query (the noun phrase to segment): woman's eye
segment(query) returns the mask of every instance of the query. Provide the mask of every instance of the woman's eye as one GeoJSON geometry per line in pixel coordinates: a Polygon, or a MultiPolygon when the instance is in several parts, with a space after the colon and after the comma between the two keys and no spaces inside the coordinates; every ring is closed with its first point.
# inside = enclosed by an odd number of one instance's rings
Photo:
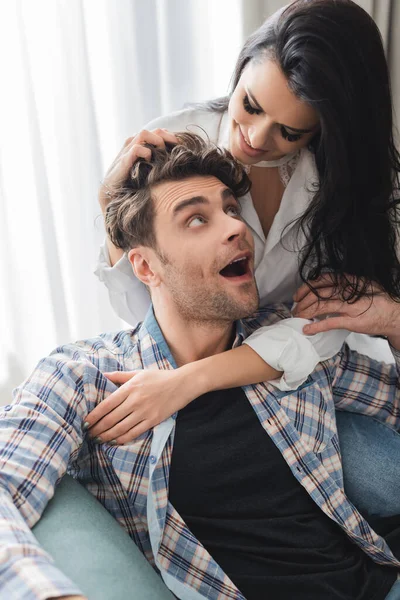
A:
{"type": "Polygon", "coordinates": [[[292,142],[299,141],[302,137],[303,134],[291,134],[287,131],[285,127],[281,126],[281,134],[284,139],[290,142],[292,142]]]}
{"type": "Polygon", "coordinates": [[[238,207],[232,206],[227,209],[226,214],[230,215],[228,216],[236,217],[240,216],[240,210],[238,207]]]}
{"type": "Polygon", "coordinates": [[[201,216],[195,216],[189,221],[188,226],[189,227],[198,227],[206,223],[206,220],[201,216]]]}
{"type": "Polygon", "coordinates": [[[262,111],[258,109],[257,109],[251,105],[249,99],[247,95],[245,95],[243,99],[243,105],[245,110],[250,114],[261,114],[262,111]]]}

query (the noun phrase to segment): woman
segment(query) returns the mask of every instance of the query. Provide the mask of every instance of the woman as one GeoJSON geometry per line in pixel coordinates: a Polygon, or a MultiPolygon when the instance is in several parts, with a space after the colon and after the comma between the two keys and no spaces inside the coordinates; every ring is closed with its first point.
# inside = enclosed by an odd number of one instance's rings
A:
{"type": "MultiPolygon", "coordinates": [[[[251,194],[242,199],[243,217],[254,234],[256,253],[256,277],[262,304],[296,299],[295,316],[310,318],[333,313],[337,315],[309,325],[303,332],[311,335],[337,327],[373,336],[379,314],[400,298],[400,265],[396,254],[397,232],[397,191],[399,186],[400,158],[393,141],[392,108],[388,71],[379,32],[366,12],[349,0],[297,0],[266,22],[247,41],[237,61],[230,96],[156,120],[137,136],[129,139],[111,167],[99,194],[103,211],[112,197],[112,188],[125,178],[136,158],[150,156],[144,142],[157,146],[177,141],[172,132],[199,125],[213,142],[228,148],[247,168],[252,184],[251,194]]],[[[101,404],[88,419],[92,434],[124,444],[210,389],[239,386],[260,381],[260,358],[243,346],[209,359],[156,375],[141,372],[101,404]],[[106,421],[96,422],[110,412],[106,421]]],[[[111,301],[118,314],[134,325],[143,317],[150,300],[134,277],[129,263],[108,239],[97,273],[109,288],[111,301]]],[[[347,432],[350,427],[353,436],[368,431],[361,417],[340,417],[338,425],[345,466],[358,471],[370,461],[357,451],[354,460],[347,432]]],[[[247,341],[252,349],[268,362],[268,330],[247,341]]],[[[383,438],[379,448],[398,443],[399,436],[377,424],[372,436],[383,438]]],[[[377,512],[356,485],[357,506],[377,512]]],[[[125,383],[132,375],[119,373],[110,377],[116,383],[125,383]]],[[[393,503],[386,506],[388,513],[399,512],[393,491],[393,503]]],[[[352,481],[350,476],[347,489],[348,496],[352,481]]]]}

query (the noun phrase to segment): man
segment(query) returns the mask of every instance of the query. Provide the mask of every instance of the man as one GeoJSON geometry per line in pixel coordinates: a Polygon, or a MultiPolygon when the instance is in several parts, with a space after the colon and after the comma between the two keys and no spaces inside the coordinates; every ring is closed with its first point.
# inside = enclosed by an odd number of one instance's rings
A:
{"type": "MultiPolygon", "coordinates": [[[[251,235],[241,219],[237,198],[248,184],[246,176],[226,153],[208,146],[194,135],[181,135],[182,144],[169,151],[153,150],[153,160],[136,163],[129,186],[110,205],[106,222],[112,240],[128,250],[135,274],[149,287],[153,306],[144,323],[135,329],[64,346],[39,363],[31,377],[19,388],[12,405],[3,408],[0,423],[0,544],[3,554],[0,597],[60,598],[81,592],[55,568],[28,530],[38,521],[60,478],[68,471],[79,479],[123,526],[178,599],[338,598],[342,599],[385,598],[394,583],[400,564],[388,546],[345,497],[333,406],[369,414],[400,428],[400,395],[395,367],[374,363],[344,348],[337,356],[318,365],[311,377],[297,392],[283,392],[269,383],[207,394],[125,447],[91,441],[83,426],[85,416],[115,388],[101,373],[119,370],[168,369],[240,344],[249,331],[291,315],[286,307],[265,310],[246,320],[259,306],[253,272],[253,245],[251,235]]],[[[392,350],[399,366],[400,351],[392,350]]],[[[390,341],[400,349],[396,335],[390,341]]]]}

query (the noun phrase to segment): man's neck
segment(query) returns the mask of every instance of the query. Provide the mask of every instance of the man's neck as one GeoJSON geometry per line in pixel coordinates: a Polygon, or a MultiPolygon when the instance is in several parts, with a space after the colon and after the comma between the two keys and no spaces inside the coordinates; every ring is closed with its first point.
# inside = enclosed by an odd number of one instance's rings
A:
{"type": "Polygon", "coordinates": [[[188,363],[220,353],[232,347],[234,335],[234,323],[226,321],[213,321],[186,319],[176,311],[175,306],[168,306],[156,303],[158,305],[153,305],[154,313],[160,328],[178,367],[188,363]]]}

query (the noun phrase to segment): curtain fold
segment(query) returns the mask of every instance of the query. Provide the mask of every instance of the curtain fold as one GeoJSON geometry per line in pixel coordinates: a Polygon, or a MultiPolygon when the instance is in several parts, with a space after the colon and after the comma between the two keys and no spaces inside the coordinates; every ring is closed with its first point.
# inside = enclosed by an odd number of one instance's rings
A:
{"type": "Polygon", "coordinates": [[[400,137],[399,133],[400,129],[400,3],[396,0],[392,0],[390,8],[390,13],[388,25],[388,44],[387,53],[391,76],[391,82],[395,116],[395,121],[397,125],[397,145],[400,146],[400,137]]]}

